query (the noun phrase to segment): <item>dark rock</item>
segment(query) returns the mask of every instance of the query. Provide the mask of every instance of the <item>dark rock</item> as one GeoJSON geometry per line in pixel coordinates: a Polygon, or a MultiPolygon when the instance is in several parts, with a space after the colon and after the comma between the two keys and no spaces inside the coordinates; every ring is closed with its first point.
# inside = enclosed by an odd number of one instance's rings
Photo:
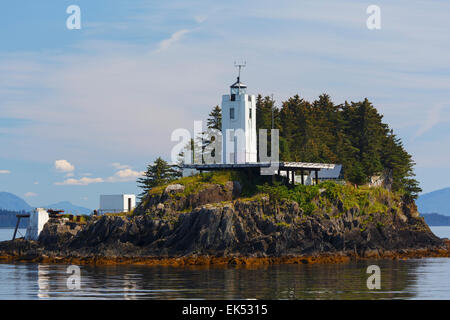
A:
{"type": "Polygon", "coordinates": [[[164,195],[173,194],[180,193],[184,192],[185,188],[183,185],[179,184],[171,184],[166,187],[164,191],[164,195]]]}
{"type": "Polygon", "coordinates": [[[376,255],[381,253],[403,249],[431,248],[443,246],[444,242],[433,234],[422,218],[417,217],[413,203],[403,203],[400,212],[384,214],[361,214],[354,208],[341,212],[339,202],[332,208],[306,216],[297,203],[290,201],[282,201],[276,205],[270,203],[268,199],[245,201],[241,199],[233,200],[241,191],[240,186],[231,181],[223,186],[211,184],[196,193],[176,198],[178,187],[151,198],[141,210],[139,215],[133,217],[105,216],[89,221],[86,226],[60,221],[51,221],[46,224],[38,242],[19,241],[0,243],[0,253],[13,253],[23,255],[43,254],[56,256],[103,257],[138,257],[142,256],[173,257],[181,257],[191,255],[274,257],[293,255],[313,255],[323,253],[338,253],[350,251],[362,255],[376,255]],[[330,216],[327,212],[334,212],[330,216]]]}

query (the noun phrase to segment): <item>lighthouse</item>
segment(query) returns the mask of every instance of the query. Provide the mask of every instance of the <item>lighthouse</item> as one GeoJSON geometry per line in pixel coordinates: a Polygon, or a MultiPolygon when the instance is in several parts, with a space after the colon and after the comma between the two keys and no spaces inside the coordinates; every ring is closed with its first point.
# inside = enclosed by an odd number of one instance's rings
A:
{"type": "Polygon", "coordinates": [[[279,134],[277,129],[271,129],[271,156],[267,156],[267,147],[264,142],[264,130],[261,135],[259,162],[257,153],[256,114],[256,97],[247,93],[247,86],[241,82],[241,70],[246,64],[235,64],[239,69],[237,80],[230,87],[230,93],[222,96],[221,111],[222,128],[221,137],[217,131],[213,131],[214,141],[214,151],[220,149],[219,139],[222,143],[222,154],[214,153],[214,161],[206,163],[185,163],[182,168],[199,170],[201,174],[204,171],[232,170],[246,173],[249,178],[259,171],[259,175],[274,175],[283,176],[282,180],[293,185],[299,183],[303,184],[319,184],[319,172],[323,169],[334,169],[336,165],[323,163],[293,162],[279,161],[279,134]],[[305,181],[305,177],[310,177],[309,181],[305,181]],[[297,171],[301,174],[296,176],[297,171]]]}
{"type": "Polygon", "coordinates": [[[247,87],[240,79],[241,68],[246,64],[238,64],[239,71],[237,81],[230,86],[230,94],[222,95],[222,102],[221,106],[222,110],[222,163],[229,164],[257,163],[257,146],[256,123],[256,100],[255,95],[251,95],[247,94],[247,87]]]}

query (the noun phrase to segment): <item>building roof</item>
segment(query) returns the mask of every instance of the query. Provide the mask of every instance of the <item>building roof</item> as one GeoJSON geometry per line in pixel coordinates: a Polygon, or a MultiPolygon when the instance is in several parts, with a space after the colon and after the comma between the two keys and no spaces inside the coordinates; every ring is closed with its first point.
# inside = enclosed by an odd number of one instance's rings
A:
{"type": "Polygon", "coordinates": [[[319,179],[336,179],[340,178],[341,174],[342,166],[341,164],[336,164],[333,169],[327,169],[319,171],[318,175],[319,179]]]}
{"type": "Polygon", "coordinates": [[[260,162],[256,163],[252,163],[230,164],[186,164],[182,167],[200,170],[213,170],[228,169],[251,168],[268,168],[272,166],[278,166],[280,170],[295,170],[299,169],[308,170],[335,169],[335,164],[316,163],[294,162],[260,162]]]}
{"type": "Polygon", "coordinates": [[[230,88],[247,88],[247,87],[244,83],[240,82],[240,77],[238,77],[236,82],[231,85],[230,88]]]}

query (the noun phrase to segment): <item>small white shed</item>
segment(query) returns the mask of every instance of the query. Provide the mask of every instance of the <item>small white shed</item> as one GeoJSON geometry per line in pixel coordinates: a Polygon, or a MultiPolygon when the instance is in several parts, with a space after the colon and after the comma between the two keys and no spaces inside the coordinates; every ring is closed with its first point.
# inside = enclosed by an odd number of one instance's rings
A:
{"type": "Polygon", "coordinates": [[[122,194],[118,195],[100,195],[100,203],[99,214],[109,213],[131,212],[136,206],[136,196],[133,194],[122,194]]]}

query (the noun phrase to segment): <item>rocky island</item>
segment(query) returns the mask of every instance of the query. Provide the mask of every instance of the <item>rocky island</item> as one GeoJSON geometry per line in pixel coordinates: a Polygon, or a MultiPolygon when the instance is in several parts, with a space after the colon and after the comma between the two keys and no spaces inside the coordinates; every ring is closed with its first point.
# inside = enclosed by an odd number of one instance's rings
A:
{"type": "MultiPolygon", "coordinates": [[[[323,181],[309,185],[298,185],[286,183],[282,175],[262,176],[258,172],[234,171],[213,171],[177,179],[179,175],[161,158],[156,159],[154,166],[149,165],[146,175],[137,182],[144,191],[139,204],[132,212],[89,217],[86,221],[77,222],[52,218],[45,225],[36,242],[20,239],[0,243],[0,260],[78,263],[132,263],[172,265],[342,262],[354,259],[450,256],[449,243],[435,236],[417,210],[415,199],[420,191],[419,182],[414,179],[414,161],[392,129],[381,121],[383,117],[368,100],[336,104],[324,93],[311,103],[296,95],[283,102],[280,108],[275,107],[271,97],[249,96],[245,99],[246,108],[253,108],[252,135],[259,129],[272,128],[279,130],[279,157],[282,162],[342,163],[342,179],[338,181],[323,181]],[[376,177],[381,178],[382,184],[370,183],[376,177]],[[169,178],[161,173],[165,170],[174,176],[169,178]]],[[[217,105],[208,116],[208,129],[225,130],[231,125],[224,117],[231,117],[228,108],[240,99],[228,100],[227,94],[223,103],[227,111],[217,105]]],[[[197,146],[193,139],[186,151],[205,150],[205,142],[212,143],[209,137],[197,146]]],[[[251,144],[248,154],[256,158],[255,144],[251,144]]],[[[234,84],[231,93],[236,94],[234,84]]]]}
{"type": "Polygon", "coordinates": [[[294,263],[332,263],[371,258],[398,258],[450,256],[449,246],[446,240],[436,237],[419,214],[413,200],[381,187],[370,188],[326,182],[313,186],[287,186],[279,183],[251,182],[232,172],[206,173],[180,179],[168,185],[153,188],[133,212],[90,217],[86,223],[78,223],[57,219],[49,219],[37,241],[20,240],[0,242],[0,260],[7,261],[57,262],[83,264],[108,264],[123,263],[171,265],[196,265],[294,263]]]}

